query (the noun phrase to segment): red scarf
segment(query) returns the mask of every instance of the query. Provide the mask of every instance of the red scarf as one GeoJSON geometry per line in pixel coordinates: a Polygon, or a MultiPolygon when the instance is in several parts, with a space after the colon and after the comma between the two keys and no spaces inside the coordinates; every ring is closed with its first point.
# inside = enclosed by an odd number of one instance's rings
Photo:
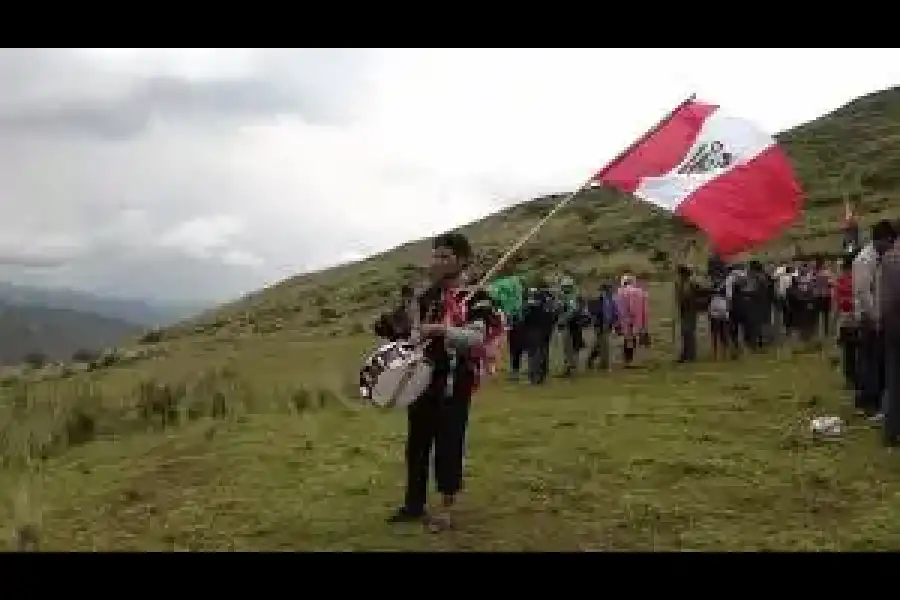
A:
{"type": "MultiPolygon", "coordinates": [[[[484,342],[471,348],[466,357],[474,363],[473,393],[479,389],[482,376],[487,374],[487,346],[503,333],[502,320],[491,318],[486,325],[485,338],[484,342]]],[[[443,300],[444,316],[444,323],[448,326],[461,327],[467,324],[467,307],[464,301],[468,296],[468,290],[463,288],[449,288],[445,291],[443,300]]]]}

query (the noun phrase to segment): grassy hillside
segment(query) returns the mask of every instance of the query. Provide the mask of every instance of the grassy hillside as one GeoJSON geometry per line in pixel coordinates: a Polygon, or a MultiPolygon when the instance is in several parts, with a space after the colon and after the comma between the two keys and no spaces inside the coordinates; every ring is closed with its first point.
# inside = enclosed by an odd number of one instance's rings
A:
{"type": "MultiPolygon", "coordinates": [[[[673,367],[669,324],[670,293],[663,253],[679,258],[692,234],[677,223],[615,194],[595,192],[555,220],[522,255],[522,266],[537,270],[566,270],[595,280],[626,267],[650,278],[653,345],[637,369],[588,374],[535,389],[494,378],[479,394],[472,417],[469,480],[457,531],[433,536],[416,527],[389,529],[382,520],[401,496],[404,415],[363,407],[351,395],[361,356],[373,343],[360,328],[400,282],[415,278],[427,247],[418,242],[353,265],[291,279],[184,325],[163,331],[160,344],[148,337],[141,357],[42,380],[9,375],[0,384],[0,533],[14,548],[134,550],[401,549],[413,550],[894,549],[900,539],[900,474],[894,456],[878,447],[876,435],[853,418],[836,369],[832,345],[785,348],[732,362],[673,367]],[[839,413],[851,421],[847,433],[835,441],[818,441],[807,432],[810,416],[839,413]]],[[[868,221],[900,214],[900,204],[887,202],[898,189],[893,162],[900,153],[900,92],[889,91],[867,97],[783,136],[811,196],[802,222],[765,251],[776,256],[827,248],[835,243],[843,195],[859,195],[868,221]]],[[[553,200],[541,199],[514,207],[466,228],[488,259],[532,225],[553,200]]]]}

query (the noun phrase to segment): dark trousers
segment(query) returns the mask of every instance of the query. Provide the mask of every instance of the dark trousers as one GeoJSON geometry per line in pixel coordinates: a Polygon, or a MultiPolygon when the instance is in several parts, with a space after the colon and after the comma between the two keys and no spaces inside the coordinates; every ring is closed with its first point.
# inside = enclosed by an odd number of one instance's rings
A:
{"type": "Polygon", "coordinates": [[[795,326],[793,316],[793,312],[791,304],[787,299],[782,298],[777,300],[775,309],[780,321],[780,333],[790,336],[795,326]]]}
{"type": "Polygon", "coordinates": [[[821,332],[822,335],[827,337],[830,333],[831,319],[831,299],[827,297],[818,297],[816,300],[816,329],[821,332]]]}
{"type": "Polygon", "coordinates": [[[678,360],[682,362],[695,361],[697,356],[697,318],[695,314],[693,317],[681,318],[680,323],[680,351],[678,360]]]}
{"type": "Polygon", "coordinates": [[[900,338],[892,336],[885,339],[885,397],[884,408],[885,412],[884,429],[884,438],[886,443],[893,445],[900,442],[900,338]]]}
{"type": "Polygon", "coordinates": [[[857,358],[859,343],[859,339],[857,335],[857,330],[853,327],[842,327],[839,333],[839,346],[841,353],[843,375],[848,386],[854,390],[858,389],[857,366],[857,358]]]}
{"type": "Polygon", "coordinates": [[[763,301],[760,306],[760,310],[759,329],[758,333],[759,337],[759,342],[761,346],[767,346],[771,344],[776,340],[775,323],[775,308],[773,303],[769,301],[763,301]]]}
{"type": "Polygon", "coordinates": [[[733,353],[739,353],[742,347],[746,345],[750,345],[750,341],[753,337],[753,320],[749,310],[743,307],[732,311],[729,321],[729,344],[733,353]]]}
{"type": "Polygon", "coordinates": [[[587,361],[587,368],[590,370],[599,359],[599,367],[603,369],[608,369],[610,365],[610,340],[611,334],[609,329],[601,325],[594,327],[594,340],[587,361]]]}
{"type": "Polygon", "coordinates": [[[434,472],[438,492],[444,495],[454,495],[461,489],[462,485],[466,433],[472,394],[457,394],[454,398],[439,396],[427,391],[426,394],[408,408],[408,428],[406,448],[407,483],[404,505],[409,512],[416,513],[424,511],[427,502],[428,484],[433,451],[434,472]]]}
{"type": "Polygon", "coordinates": [[[534,328],[528,330],[525,334],[527,338],[527,346],[526,350],[527,354],[529,381],[533,384],[540,384],[545,381],[549,373],[549,357],[550,345],[552,337],[552,328],[548,331],[542,329],[534,328]]]}
{"type": "Polygon", "coordinates": [[[809,341],[815,337],[816,332],[818,315],[814,301],[805,301],[801,302],[797,302],[794,308],[794,321],[801,341],[809,341]]]}
{"type": "Polygon", "coordinates": [[[517,374],[520,370],[522,357],[526,354],[527,347],[525,331],[521,324],[514,323],[509,330],[507,336],[510,365],[510,371],[517,374]]]}
{"type": "Polygon", "coordinates": [[[860,331],[859,344],[857,351],[857,384],[855,405],[859,409],[871,413],[881,410],[881,401],[885,386],[885,348],[883,334],[870,327],[863,327],[860,331]]]}
{"type": "Polygon", "coordinates": [[[637,335],[626,336],[623,336],[623,362],[627,367],[633,364],[635,356],[637,344],[637,335]]]}
{"type": "Polygon", "coordinates": [[[763,340],[762,336],[763,332],[764,316],[765,307],[757,303],[752,303],[745,312],[743,324],[743,340],[746,346],[751,349],[760,349],[763,345],[763,340]]]}

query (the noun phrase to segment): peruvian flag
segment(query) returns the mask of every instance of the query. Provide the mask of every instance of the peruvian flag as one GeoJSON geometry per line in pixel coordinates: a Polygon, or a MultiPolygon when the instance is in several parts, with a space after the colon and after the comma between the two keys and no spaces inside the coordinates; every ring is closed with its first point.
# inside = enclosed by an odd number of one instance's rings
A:
{"type": "Polygon", "coordinates": [[[772,137],[748,121],[722,112],[718,106],[704,103],[691,98],[683,103],[655,128],[592,178],[591,183],[611,186],[680,216],[705,231],[716,254],[726,257],[751,249],[772,239],[798,216],[802,207],[802,192],[787,156],[772,137]]]}

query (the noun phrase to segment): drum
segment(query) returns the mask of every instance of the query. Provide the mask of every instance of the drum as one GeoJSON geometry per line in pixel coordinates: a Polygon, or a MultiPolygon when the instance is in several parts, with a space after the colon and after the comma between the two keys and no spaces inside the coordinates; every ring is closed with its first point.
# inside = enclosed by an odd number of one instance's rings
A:
{"type": "Polygon", "coordinates": [[[360,393],[362,398],[378,408],[404,408],[414,403],[425,390],[432,378],[432,365],[425,359],[422,348],[407,342],[390,342],[379,347],[366,359],[360,372],[360,393]]]}

